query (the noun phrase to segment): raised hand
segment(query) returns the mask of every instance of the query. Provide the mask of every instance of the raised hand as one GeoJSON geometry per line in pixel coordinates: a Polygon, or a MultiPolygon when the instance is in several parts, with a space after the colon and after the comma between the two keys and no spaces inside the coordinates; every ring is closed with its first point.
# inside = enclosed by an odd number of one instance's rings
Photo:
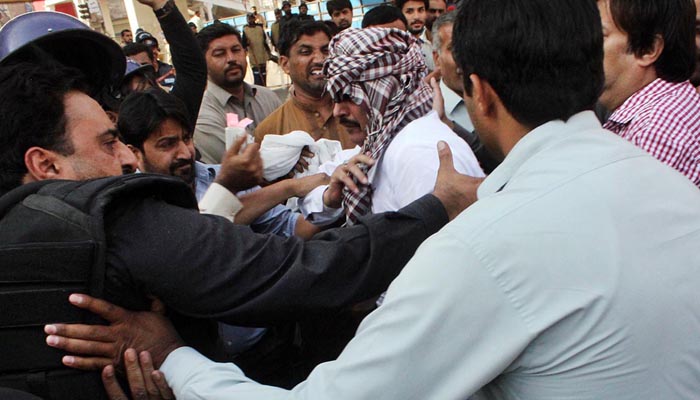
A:
{"type": "Polygon", "coordinates": [[[477,190],[484,178],[476,178],[459,173],[454,167],[452,153],[446,142],[440,141],[437,146],[439,155],[440,165],[433,194],[443,203],[448,214],[449,220],[453,219],[466,208],[477,201],[477,190]]]}
{"type": "Polygon", "coordinates": [[[223,158],[220,171],[215,181],[223,186],[234,194],[240,191],[245,190],[260,184],[263,176],[263,166],[262,159],[259,152],[259,144],[255,143],[249,143],[241,153],[241,148],[247,140],[247,136],[242,136],[236,140],[232,146],[228,149],[223,158]]]}

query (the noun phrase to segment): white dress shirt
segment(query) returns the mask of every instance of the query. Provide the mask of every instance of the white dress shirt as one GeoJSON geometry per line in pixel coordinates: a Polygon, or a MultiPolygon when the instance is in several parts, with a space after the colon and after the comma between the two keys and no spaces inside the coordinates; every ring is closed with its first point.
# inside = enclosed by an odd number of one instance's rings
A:
{"type": "MultiPolygon", "coordinates": [[[[482,178],[484,175],[470,147],[441,121],[434,110],[424,116],[411,122],[394,137],[381,159],[370,171],[368,178],[374,189],[372,196],[372,213],[378,213],[397,210],[426,194],[432,192],[435,185],[439,163],[437,145],[439,141],[446,141],[452,150],[455,169],[461,173],[482,178]]],[[[322,186],[309,193],[301,202],[300,209],[306,218],[317,224],[327,223],[334,215],[336,220],[340,214],[339,210],[324,208],[322,196],[327,186],[322,186]]],[[[357,154],[358,150],[350,151],[346,150],[333,160],[320,167],[319,171],[331,175],[333,170],[344,161],[357,154]]]]}
{"type": "Polygon", "coordinates": [[[461,97],[453,91],[441,80],[439,84],[443,96],[445,111],[447,118],[457,123],[462,127],[470,132],[474,132],[474,127],[466,109],[465,103],[461,97]]]}
{"type": "Polygon", "coordinates": [[[338,359],[317,366],[306,381],[289,391],[257,384],[247,379],[234,364],[216,364],[185,347],[170,354],[161,369],[179,399],[428,400],[501,399],[511,400],[608,399],[697,399],[700,392],[700,252],[696,251],[700,236],[700,191],[685,177],[601,127],[592,112],[584,112],[564,121],[553,121],[534,129],[518,142],[500,166],[480,185],[478,201],[424,243],[389,288],[384,305],[368,316],[338,359]]]}

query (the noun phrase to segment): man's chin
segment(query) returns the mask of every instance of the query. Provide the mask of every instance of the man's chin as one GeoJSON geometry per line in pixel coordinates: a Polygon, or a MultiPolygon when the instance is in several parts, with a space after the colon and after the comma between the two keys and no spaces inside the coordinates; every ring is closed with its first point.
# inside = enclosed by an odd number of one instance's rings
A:
{"type": "Polygon", "coordinates": [[[190,167],[189,166],[186,168],[182,167],[171,171],[171,175],[179,178],[189,185],[192,185],[195,179],[195,171],[194,166],[190,167]]]}
{"type": "Polygon", "coordinates": [[[424,30],[424,26],[419,27],[421,28],[417,28],[409,27],[408,29],[411,34],[416,35],[422,34],[424,30]]]}

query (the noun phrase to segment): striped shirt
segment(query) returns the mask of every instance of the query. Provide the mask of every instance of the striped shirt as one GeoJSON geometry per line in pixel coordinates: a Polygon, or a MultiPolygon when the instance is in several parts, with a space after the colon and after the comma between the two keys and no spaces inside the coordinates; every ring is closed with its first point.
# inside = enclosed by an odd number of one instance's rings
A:
{"type": "Polygon", "coordinates": [[[696,186],[700,186],[700,96],[689,82],[675,83],[666,81],[659,78],[632,95],[618,108],[614,111],[603,127],[630,141],[648,152],[661,161],[679,171],[691,180],[696,186]]]}

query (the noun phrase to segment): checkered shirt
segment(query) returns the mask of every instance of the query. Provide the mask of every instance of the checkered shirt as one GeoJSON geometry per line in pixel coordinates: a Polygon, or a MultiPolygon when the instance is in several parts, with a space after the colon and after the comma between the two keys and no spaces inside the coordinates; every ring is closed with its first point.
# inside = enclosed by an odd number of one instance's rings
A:
{"type": "Polygon", "coordinates": [[[679,171],[691,180],[696,186],[700,186],[700,96],[689,82],[675,83],[657,79],[630,97],[613,113],[603,127],[608,129],[645,150],[661,161],[679,171]]]}

